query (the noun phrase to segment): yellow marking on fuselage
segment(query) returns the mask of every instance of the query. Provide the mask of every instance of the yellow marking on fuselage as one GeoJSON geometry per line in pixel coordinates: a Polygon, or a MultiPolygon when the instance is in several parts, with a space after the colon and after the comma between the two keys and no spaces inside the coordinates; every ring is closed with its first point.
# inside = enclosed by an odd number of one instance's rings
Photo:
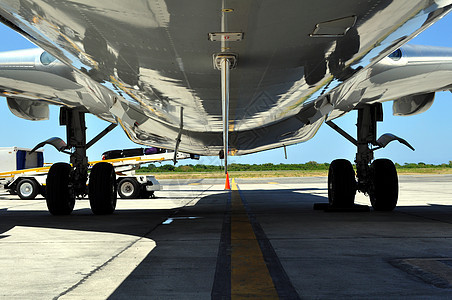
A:
{"type": "Polygon", "coordinates": [[[92,65],[95,69],[99,69],[99,63],[93,59],[90,55],[83,51],[73,40],[63,33],[60,27],[50,22],[39,15],[37,15],[33,17],[32,22],[36,24],[41,23],[39,22],[45,23],[54,30],[55,30],[55,33],[64,39],[79,53],[83,55],[85,59],[90,61],[92,65]]]}
{"type": "Polygon", "coordinates": [[[245,298],[264,299],[279,299],[278,295],[266,264],[261,250],[255,235],[238,190],[238,186],[233,178],[232,182],[231,199],[231,299],[241,299],[245,298]]]}
{"type": "Polygon", "coordinates": [[[122,121],[118,116],[117,118],[116,118],[119,123],[120,126],[126,134],[130,140],[134,141],[136,139],[132,138],[132,137],[128,130],[125,126],[122,121]]]}
{"type": "Polygon", "coordinates": [[[138,102],[142,105],[147,108],[152,112],[158,115],[159,115],[156,110],[144,102],[137,96],[135,95],[133,90],[127,87],[121,82],[113,76],[110,76],[110,79],[113,84],[114,84],[127,94],[138,102]]]}

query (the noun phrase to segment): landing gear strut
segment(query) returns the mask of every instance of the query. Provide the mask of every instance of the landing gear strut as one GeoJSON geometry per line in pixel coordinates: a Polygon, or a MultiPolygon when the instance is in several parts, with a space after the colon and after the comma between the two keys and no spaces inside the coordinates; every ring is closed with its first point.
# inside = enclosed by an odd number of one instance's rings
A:
{"type": "Polygon", "coordinates": [[[369,144],[378,147],[377,136],[377,122],[383,121],[383,112],[381,103],[373,105],[367,105],[362,108],[358,109],[357,137],[358,135],[357,146],[356,164],[357,172],[357,189],[362,192],[369,195],[374,210],[385,211],[392,211],[396,206],[398,198],[398,181],[397,172],[393,162],[387,159],[378,159],[374,161],[374,149],[370,148],[369,144]]]}
{"type": "Polygon", "coordinates": [[[384,147],[392,141],[396,140],[406,145],[414,150],[406,141],[391,134],[385,134],[377,140],[377,122],[383,121],[383,114],[382,105],[380,103],[372,105],[366,105],[358,109],[357,136],[357,141],[341,129],[331,121],[325,122],[331,127],[357,146],[356,165],[356,181],[354,171],[352,165],[349,161],[341,159],[333,161],[330,166],[328,178],[328,195],[330,207],[350,209],[354,207],[354,198],[357,190],[370,196],[372,207],[377,211],[391,211],[396,207],[398,198],[398,181],[397,172],[393,162],[387,159],[380,159],[374,160],[374,151],[384,147]]]}
{"type": "Polygon", "coordinates": [[[89,186],[87,186],[88,178],[88,159],[86,155],[86,150],[99,139],[114,128],[116,125],[111,125],[104,131],[87,144],[86,137],[85,112],[79,109],[74,109],[62,108],[60,112],[60,125],[66,126],[67,136],[67,145],[60,148],[60,151],[70,154],[70,160],[71,164],[63,163],[55,163],[50,169],[48,174],[46,187],[47,191],[46,200],[49,212],[54,215],[69,215],[73,210],[76,198],[82,198],[89,194],[91,208],[94,214],[110,214],[114,212],[116,205],[116,176],[113,166],[107,163],[98,163],[93,167],[91,172],[89,186]],[[64,149],[71,149],[71,152],[64,151],[64,149]]]}

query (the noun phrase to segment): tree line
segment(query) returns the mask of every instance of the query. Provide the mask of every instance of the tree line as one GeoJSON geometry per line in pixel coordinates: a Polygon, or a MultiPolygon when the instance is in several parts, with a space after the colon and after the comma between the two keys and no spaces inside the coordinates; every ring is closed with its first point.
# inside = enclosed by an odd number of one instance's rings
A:
{"type": "MultiPolygon", "coordinates": [[[[228,165],[228,171],[271,171],[294,170],[309,170],[316,171],[329,169],[329,163],[318,163],[314,161],[301,164],[274,164],[270,163],[260,164],[241,164],[233,163],[228,165]]],[[[223,166],[215,165],[205,165],[201,164],[191,165],[193,164],[175,166],[170,164],[160,165],[151,164],[141,167],[137,172],[216,172],[224,170],[223,166]]],[[[428,168],[452,168],[452,160],[447,164],[439,164],[441,165],[427,164],[422,162],[418,163],[406,163],[402,165],[395,163],[396,168],[401,169],[428,168]]]]}

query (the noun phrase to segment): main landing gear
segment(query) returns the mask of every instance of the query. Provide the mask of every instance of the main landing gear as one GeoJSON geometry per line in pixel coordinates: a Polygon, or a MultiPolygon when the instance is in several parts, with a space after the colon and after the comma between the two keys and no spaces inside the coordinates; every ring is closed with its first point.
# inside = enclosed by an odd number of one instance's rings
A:
{"type": "Polygon", "coordinates": [[[114,124],[111,125],[87,144],[86,139],[85,112],[78,109],[74,109],[62,108],[60,112],[60,125],[65,125],[67,130],[67,145],[61,139],[53,138],[36,146],[39,147],[45,144],[51,144],[56,147],[59,151],[70,154],[70,160],[71,164],[65,163],[56,163],[50,168],[47,179],[46,188],[47,192],[46,199],[49,212],[53,215],[69,215],[73,210],[76,198],[81,198],[88,195],[93,214],[110,214],[114,212],[116,205],[117,196],[116,191],[116,175],[112,164],[101,162],[93,166],[90,173],[88,185],[88,159],[86,155],[86,150],[98,140],[114,128],[114,124]],[[71,152],[65,151],[72,148],[71,152]]]}
{"type": "Polygon", "coordinates": [[[354,201],[356,190],[369,195],[372,207],[377,211],[391,211],[396,207],[398,198],[398,181],[397,172],[393,162],[387,159],[380,159],[374,160],[373,151],[384,147],[391,142],[396,140],[404,144],[413,150],[415,149],[404,140],[391,134],[385,134],[377,140],[377,121],[383,121],[383,116],[382,105],[380,104],[368,105],[358,109],[357,135],[357,141],[332,122],[328,120],[327,124],[357,146],[356,165],[356,180],[355,177],[355,172],[352,165],[348,160],[342,159],[334,160],[330,165],[328,177],[328,194],[329,204],[328,208],[340,210],[352,210],[355,206],[354,201]]]}

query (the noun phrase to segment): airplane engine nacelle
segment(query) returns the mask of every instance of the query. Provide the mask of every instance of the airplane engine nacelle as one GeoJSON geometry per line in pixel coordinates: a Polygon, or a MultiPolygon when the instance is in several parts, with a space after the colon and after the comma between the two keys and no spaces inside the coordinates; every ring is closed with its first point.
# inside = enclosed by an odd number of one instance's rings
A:
{"type": "Polygon", "coordinates": [[[23,119],[35,121],[42,120],[49,120],[49,107],[47,103],[42,102],[34,100],[23,99],[13,98],[7,97],[7,103],[9,108],[12,113],[16,116],[23,119]]]}
{"type": "Polygon", "coordinates": [[[434,101],[435,93],[431,93],[411,96],[403,97],[397,100],[394,100],[393,105],[393,116],[409,116],[419,114],[424,112],[428,110],[432,105],[434,101]]]}

